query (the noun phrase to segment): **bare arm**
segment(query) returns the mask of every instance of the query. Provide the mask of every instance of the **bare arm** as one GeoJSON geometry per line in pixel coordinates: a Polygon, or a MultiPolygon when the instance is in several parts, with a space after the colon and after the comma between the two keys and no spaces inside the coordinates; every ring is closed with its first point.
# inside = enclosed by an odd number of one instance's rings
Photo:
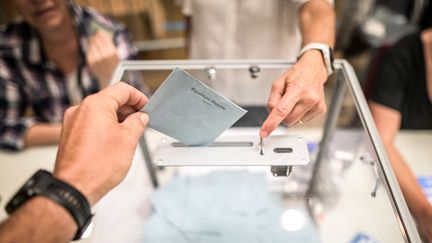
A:
{"type": "Polygon", "coordinates": [[[427,85],[428,92],[429,98],[432,102],[432,28],[430,28],[422,32],[421,38],[422,38],[425,60],[426,69],[427,85]]]}
{"type": "Polygon", "coordinates": [[[371,101],[370,105],[371,111],[373,116],[380,136],[387,152],[396,176],[409,208],[411,212],[416,219],[424,236],[428,239],[429,242],[432,241],[432,208],[426,198],[413,173],[397,149],[394,145],[394,141],[400,126],[401,120],[401,116],[399,112],[395,110],[371,101]]]}
{"type": "Polygon", "coordinates": [[[25,146],[28,147],[43,145],[47,145],[58,144],[60,139],[61,128],[61,124],[50,124],[38,123],[40,124],[36,124],[28,129],[25,136],[24,140],[25,142],[25,146]]]}
{"type": "Polygon", "coordinates": [[[6,221],[0,225],[0,242],[6,243],[19,242],[69,242],[73,237],[77,229],[77,227],[73,219],[67,211],[63,207],[49,199],[40,196],[32,199],[24,205],[11,217],[6,221]]]}
{"type": "MultiPolygon", "coordinates": [[[[273,82],[272,88],[267,106],[270,112],[269,116],[263,124],[260,133],[260,137],[267,137],[282,122],[288,125],[293,125],[300,121],[306,122],[325,112],[326,108],[323,85],[327,79],[327,70],[321,53],[317,50],[310,50],[303,54],[296,64],[279,78],[273,82]]],[[[300,28],[302,36],[302,46],[312,42],[319,42],[333,47],[335,36],[335,14],[331,4],[325,0],[313,0],[303,5],[300,9],[299,16],[300,28]]]]}
{"type": "Polygon", "coordinates": [[[306,3],[301,7],[299,15],[300,28],[302,35],[302,46],[312,42],[318,42],[326,44],[332,47],[334,46],[335,38],[335,23],[336,25],[335,14],[333,8],[329,2],[325,0],[312,0],[306,3]]]}

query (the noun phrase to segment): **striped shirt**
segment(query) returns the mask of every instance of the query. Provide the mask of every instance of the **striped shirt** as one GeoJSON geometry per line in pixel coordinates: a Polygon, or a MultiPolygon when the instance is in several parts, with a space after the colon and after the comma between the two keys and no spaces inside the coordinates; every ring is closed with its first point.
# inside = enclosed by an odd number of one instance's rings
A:
{"type": "MultiPolygon", "coordinates": [[[[45,55],[36,30],[23,20],[17,20],[9,24],[2,26],[0,30],[0,148],[14,150],[24,149],[24,137],[27,129],[36,123],[58,123],[62,122],[64,112],[72,103],[73,99],[70,95],[67,74],[62,73],[45,55]],[[26,115],[31,108],[31,116],[26,115]]],[[[75,85],[81,93],[79,97],[84,97],[97,92],[100,88],[97,79],[90,71],[86,63],[86,49],[92,33],[91,27],[94,22],[113,33],[113,41],[117,48],[120,60],[131,59],[136,55],[136,50],[133,46],[124,26],[87,8],[78,6],[71,1],[66,1],[74,23],[78,37],[80,62],[76,71],[78,85],[75,85]]],[[[142,86],[139,79],[131,79],[129,83],[140,89],[142,86]]]]}

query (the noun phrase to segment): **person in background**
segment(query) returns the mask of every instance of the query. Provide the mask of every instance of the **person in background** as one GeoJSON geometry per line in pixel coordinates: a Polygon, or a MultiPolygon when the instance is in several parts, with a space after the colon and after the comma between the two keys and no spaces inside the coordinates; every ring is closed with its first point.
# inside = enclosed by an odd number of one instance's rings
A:
{"type": "MultiPolygon", "coordinates": [[[[129,85],[119,82],[98,93],[86,97],[80,105],[69,108],[66,112],[53,175],[47,172],[50,178],[45,183],[55,183],[56,191],[49,188],[34,191],[33,195],[14,210],[10,217],[0,224],[0,243],[17,242],[69,242],[75,237],[80,238],[86,224],[78,224],[74,215],[81,215],[90,214],[89,208],[99,201],[102,197],[121,182],[125,177],[130,168],[137,144],[148,122],[148,115],[139,111],[147,102],[147,97],[141,92],[129,85]],[[47,194],[60,196],[60,198],[78,198],[82,207],[76,208],[76,200],[66,200],[66,204],[61,200],[54,200],[47,194]],[[72,206],[74,214],[66,206],[72,206]],[[64,183],[68,186],[58,186],[64,183]],[[81,194],[84,198],[76,197],[81,194]],[[64,192],[59,194],[59,190],[64,192]]],[[[33,178],[33,184],[27,183],[29,187],[38,185],[38,178],[33,178]]]]}
{"type": "Polygon", "coordinates": [[[408,206],[417,223],[421,234],[427,242],[432,242],[432,207],[425,196],[414,175],[395,145],[395,139],[399,129],[432,129],[432,12],[429,5],[429,14],[425,14],[426,19],[422,20],[430,27],[420,32],[411,34],[398,41],[387,53],[381,64],[369,98],[369,105],[382,141],[386,150],[408,206]]]}
{"type": "MultiPolygon", "coordinates": [[[[0,148],[14,150],[20,150],[26,147],[58,143],[59,139],[63,114],[68,107],[79,103],[83,98],[100,90],[108,85],[112,74],[120,60],[133,58],[136,52],[126,31],[125,27],[101,15],[90,9],[76,5],[72,0],[16,0],[7,2],[14,7],[22,18],[18,19],[3,27],[0,31],[0,148]]],[[[142,89],[139,79],[130,81],[133,86],[142,89]]]]}
{"type": "Polygon", "coordinates": [[[221,78],[210,84],[217,90],[240,105],[264,105],[266,101],[270,114],[261,126],[260,137],[266,137],[282,122],[289,125],[306,122],[325,112],[326,108],[323,85],[332,71],[330,53],[334,45],[335,33],[335,15],[331,0],[276,0],[272,1],[250,0],[245,1],[241,0],[210,1],[204,0],[183,0],[183,13],[187,18],[189,57],[193,59],[297,59],[296,63],[276,80],[246,79],[241,76],[221,78]]]}

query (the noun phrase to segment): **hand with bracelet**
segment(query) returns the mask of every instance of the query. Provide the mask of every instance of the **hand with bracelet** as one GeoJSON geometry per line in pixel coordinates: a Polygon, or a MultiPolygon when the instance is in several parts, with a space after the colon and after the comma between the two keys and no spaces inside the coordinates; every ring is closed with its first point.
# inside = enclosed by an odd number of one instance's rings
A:
{"type": "Polygon", "coordinates": [[[270,113],[268,117],[263,124],[260,133],[260,138],[265,138],[274,130],[278,127],[281,122],[289,126],[299,123],[307,122],[326,111],[326,107],[324,95],[324,83],[331,72],[327,69],[321,54],[319,50],[310,49],[302,55],[294,66],[283,74],[280,78],[273,82],[268,104],[268,109],[270,113]]]}
{"type": "Polygon", "coordinates": [[[319,1],[307,1],[299,10],[298,17],[302,39],[302,48],[299,53],[297,62],[279,78],[273,82],[267,106],[270,113],[262,125],[260,132],[260,138],[267,138],[282,122],[289,126],[299,123],[307,122],[326,111],[326,107],[324,93],[324,84],[333,71],[332,47],[335,41],[335,14],[332,5],[327,1],[317,0],[319,1]]]}
{"type": "MultiPolygon", "coordinates": [[[[77,218],[85,206],[91,207],[107,193],[124,179],[131,165],[132,159],[139,139],[142,135],[148,121],[148,115],[138,111],[147,103],[147,97],[133,87],[120,82],[84,99],[81,105],[69,108],[65,114],[65,118],[53,176],[46,172],[36,174],[36,178],[32,178],[34,183],[43,176],[55,190],[38,193],[38,189],[32,191],[27,189],[27,194],[22,196],[33,195],[17,207],[6,221],[0,224],[0,242],[68,242],[79,237],[83,230],[77,218]]],[[[26,185],[31,187],[30,181],[26,185]]]]}

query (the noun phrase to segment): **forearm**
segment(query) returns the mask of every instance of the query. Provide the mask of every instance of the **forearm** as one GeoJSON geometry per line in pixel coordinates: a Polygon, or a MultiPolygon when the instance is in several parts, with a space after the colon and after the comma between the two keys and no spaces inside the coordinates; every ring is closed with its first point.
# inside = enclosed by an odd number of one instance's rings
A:
{"type": "Polygon", "coordinates": [[[39,196],[27,202],[14,213],[4,222],[0,226],[0,242],[6,243],[11,242],[69,242],[73,237],[77,229],[77,225],[71,216],[63,207],[49,199],[39,196]]]}
{"type": "Polygon", "coordinates": [[[409,167],[404,160],[397,149],[392,144],[386,143],[385,147],[390,159],[395,173],[402,191],[406,200],[408,206],[412,214],[416,217],[423,215],[428,211],[432,210],[432,208],[426,198],[421,188],[417,182],[416,178],[409,167]]]}
{"type": "Polygon", "coordinates": [[[61,124],[50,124],[38,123],[40,124],[36,124],[28,129],[25,136],[25,146],[27,147],[43,145],[47,145],[58,144],[60,138],[61,130],[61,124]]]}
{"type": "MultiPolygon", "coordinates": [[[[426,71],[427,71],[426,75],[429,81],[429,78],[432,78],[432,44],[429,44],[431,46],[427,46],[425,43],[424,46],[424,54],[426,67],[426,71]]],[[[431,42],[432,43],[432,39],[431,42]]]]}
{"type": "Polygon", "coordinates": [[[302,46],[312,42],[317,42],[321,43],[326,44],[332,47],[334,46],[335,38],[335,26],[336,22],[335,15],[332,5],[328,1],[324,0],[311,0],[303,5],[300,10],[299,15],[300,30],[302,35],[302,46]]]}
{"type": "MultiPolygon", "coordinates": [[[[300,28],[302,36],[302,47],[308,44],[315,42],[324,44],[333,47],[335,39],[335,16],[333,8],[331,4],[325,0],[311,0],[303,5],[300,10],[299,15],[300,28]]],[[[310,49],[301,56],[301,57],[293,67],[294,69],[307,70],[308,68],[313,75],[312,81],[318,81],[321,86],[327,79],[328,72],[325,61],[321,52],[316,49],[310,49]]]]}

